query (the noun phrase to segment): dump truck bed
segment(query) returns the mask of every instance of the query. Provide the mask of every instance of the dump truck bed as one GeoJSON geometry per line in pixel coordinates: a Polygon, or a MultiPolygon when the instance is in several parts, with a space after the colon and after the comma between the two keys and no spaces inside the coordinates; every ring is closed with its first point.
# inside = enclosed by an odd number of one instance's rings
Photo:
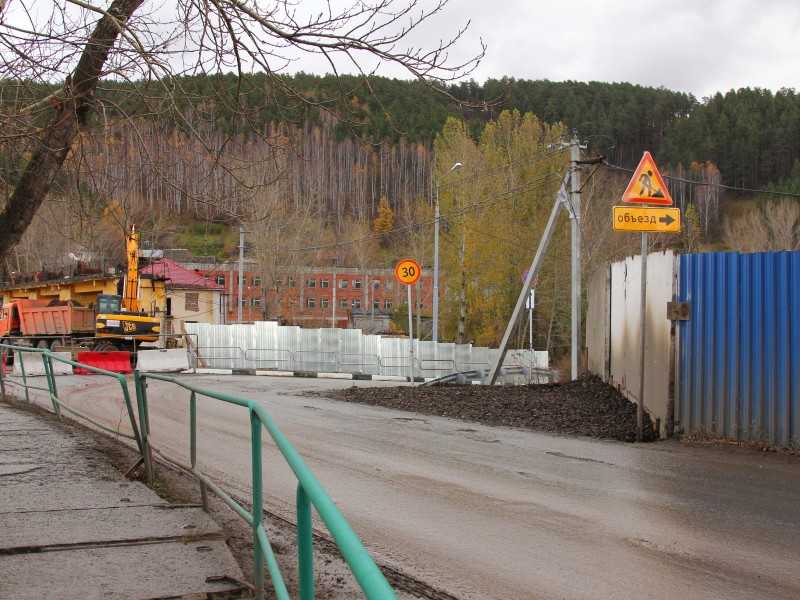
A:
{"type": "Polygon", "coordinates": [[[20,300],[9,304],[3,312],[6,317],[0,324],[0,334],[7,334],[17,329],[22,336],[42,336],[69,335],[79,333],[93,334],[95,327],[93,309],[68,305],[49,306],[41,300],[20,300]]]}

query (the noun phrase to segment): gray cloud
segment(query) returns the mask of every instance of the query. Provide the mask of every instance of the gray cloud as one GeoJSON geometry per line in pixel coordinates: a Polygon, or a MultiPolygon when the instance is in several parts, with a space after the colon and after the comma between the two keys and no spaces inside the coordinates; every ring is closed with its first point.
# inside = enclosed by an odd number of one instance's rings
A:
{"type": "MultiPolygon", "coordinates": [[[[488,44],[487,56],[473,76],[478,80],[505,75],[529,79],[623,81],[690,92],[699,97],[744,86],[769,88],[800,87],[800,43],[800,3],[796,0],[674,0],[670,2],[650,0],[604,0],[561,2],[529,0],[452,0],[444,13],[428,23],[409,39],[414,43],[429,46],[453,31],[459,24],[471,19],[472,25],[452,58],[463,59],[476,51],[480,37],[488,44]]],[[[326,71],[322,63],[304,58],[293,64],[294,69],[326,71]]],[[[397,69],[382,69],[388,75],[403,76],[397,69]]]]}

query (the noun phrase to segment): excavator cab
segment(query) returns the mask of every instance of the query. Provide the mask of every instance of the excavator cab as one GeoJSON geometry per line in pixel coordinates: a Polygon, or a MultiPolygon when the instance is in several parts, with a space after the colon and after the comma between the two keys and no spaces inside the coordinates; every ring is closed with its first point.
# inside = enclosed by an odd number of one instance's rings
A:
{"type": "Polygon", "coordinates": [[[121,296],[117,295],[101,294],[97,298],[95,308],[95,312],[105,314],[110,313],[112,314],[121,312],[121,296]]]}

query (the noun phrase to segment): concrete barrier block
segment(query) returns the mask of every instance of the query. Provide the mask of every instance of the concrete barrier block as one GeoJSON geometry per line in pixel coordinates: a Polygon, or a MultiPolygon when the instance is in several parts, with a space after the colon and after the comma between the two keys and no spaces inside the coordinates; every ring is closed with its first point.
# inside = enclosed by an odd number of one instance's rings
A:
{"type": "MultiPolygon", "coordinates": [[[[42,357],[39,353],[25,353],[23,358],[26,376],[43,376],[46,374],[42,357]]],[[[55,375],[72,375],[72,366],[53,359],[52,363],[53,367],[53,371],[55,375]]],[[[13,368],[13,375],[18,376],[22,375],[21,363],[18,357],[15,357],[13,368]]],[[[53,355],[62,357],[68,359],[72,358],[71,353],[67,352],[54,352],[53,355]]]]}
{"type": "Polygon", "coordinates": [[[179,372],[189,369],[189,361],[186,349],[179,348],[177,349],[164,349],[142,350],[137,353],[137,370],[145,372],[179,372]]]}

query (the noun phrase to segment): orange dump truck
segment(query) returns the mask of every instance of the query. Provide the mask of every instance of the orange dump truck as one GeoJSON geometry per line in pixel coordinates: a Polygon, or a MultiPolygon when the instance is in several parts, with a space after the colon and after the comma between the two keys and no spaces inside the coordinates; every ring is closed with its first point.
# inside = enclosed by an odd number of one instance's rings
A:
{"type": "Polygon", "coordinates": [[[95,331],[95,317],[93,309],[75,306],[70,303],[60,303],[47,300],[33,299],[19,299],[3,305],[0,309],[0,340],[10,341],[17,337],[23,337],[30,345],[42,348],[51,347],[58,341],[63,338],[93,336],[95,331]]]}

